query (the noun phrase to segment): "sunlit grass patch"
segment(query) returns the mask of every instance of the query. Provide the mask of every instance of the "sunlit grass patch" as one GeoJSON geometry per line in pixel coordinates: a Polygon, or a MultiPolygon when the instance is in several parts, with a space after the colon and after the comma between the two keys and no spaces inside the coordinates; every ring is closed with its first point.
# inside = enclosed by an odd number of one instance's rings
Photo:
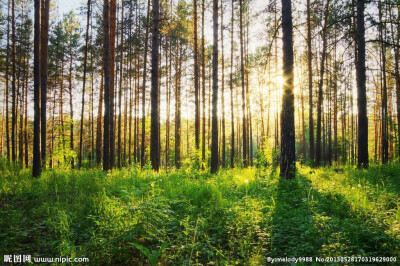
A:
{"type": "Polygon", "coordinates": [[[100,262],[104,264],[144,264],[155,258],[145,252],[160,252],[156,259],[159,263],[182,264],[192,264],[199,263],[264,265],[268,256],[304,256],[399,255],[399,221],[398,172],[399,166],[372,167],[361,171],[351,168],[310,168],[299,165],[295,180],[284,180],[279,178],[279,172],[272,168],[256,168],[221,170],[214,176],[205,171],[178,170],[155,172],[134,167],[111,171],[107,173],[100,170],[45,171],[39,179],[32,178],[29,171],[7,171],[0,177],[0,237],[0,250],[47,256],[66,256],[89,257],[93,263],[100,262]]]}

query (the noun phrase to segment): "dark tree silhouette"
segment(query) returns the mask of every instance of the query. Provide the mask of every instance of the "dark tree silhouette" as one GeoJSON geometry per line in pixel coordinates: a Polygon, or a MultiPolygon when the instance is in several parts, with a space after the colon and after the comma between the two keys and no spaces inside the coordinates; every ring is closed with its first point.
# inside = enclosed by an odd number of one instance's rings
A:
{"type": "Polygon", "coordinates": [[[365,55],[365,33],[364,16],[365,0],[357,0],[357,45],[358,49],[357,56],[357,62],[358,62],[356,71],[357,73],[357,81],[358,103],[358,167],[363,167],[367,168],[369,163],[368,148],[368,125],[367,110],[366,87],[366,78],[365,55]]]}
{"type": "Polygon", "coordinates": [[[34,70],[34,125],[33,148],[33,163],[32,167],[34,177],[38,177],[41,172],[41,165],[40,142],[40,87],[40,10],[41,0],[35,0],[34,5],[34,67],[33,72],[34,70]]]}
{"type": "Polygon", "coordinates": [[[213,92],[212,97],[212,137],[211,158],[211,173],[216,173],[218,170],[219,157],[218,150],[218,0],[213,0],[213,47],[212,70],[212,88],[213,92]]]}
{"type": "Polygon", "coordinates": [[[294,91],[293,80],[294,76],[293,71],[293,42],[292,38],[293,30],[292,21],[291,0],[282,0],[282,18],[283,62],[283,93],[282,100],[281,123],[281,148],[280,171],[280,176],[289,179],[295,178],[295,136],[294,113],[294,91]]]}
{"type": "Polygon", "coordinates": [[[109,0],[104,0],[103,15],[103,60],[104,82],[104,118],[103,141],[103,170],[110,170],[110,122],[113,118],[109,116],[111,112],[110,97],[110,66],[111,62],[110,57],[110,5],[109,0]]]}
{"type": "Polygon", "coordinates": [[[50,0],[42,0],[41,11],[41,31],[40,36],[41,40],[40,47],[40,72],[41,94],[41,113],[40,111],[41,119],[41,160],[42,166],[45,166],[46,160],[46,135],[47,131],[46,122],[47,88],[48,66],[48,50],[49,28],[49,18],[50,0]]]}
{"type": "Polygon", "coordinates": [[[159,155],[160,157],[159,148],[160,148],[159,141],[159,115],[158,117],[159,109],[159,103],[158,105],[159,97],[158,93],[159,71],[159,61],[158,57],[159,49],[159,0],[153,0],[153,14],[152,21],[153,19],[152,32],[152,58],[151,81],[151,139],[150,152],[152,168],[157,171],[159,170],[160,160],[159,155]]]}
{"type": "Polygon", "coordinates": [[[198,19],[197,10],[197,0],[193,0],[194,14],[193,13],[194,19],[194,26],[193,24],[194,30],[194,73],[195,101],[195,145],[196,149],[199,149],[200,141],[200,111],[199,90],[199,73],[198,52],[198,28],[197,23],[198,19]]]}

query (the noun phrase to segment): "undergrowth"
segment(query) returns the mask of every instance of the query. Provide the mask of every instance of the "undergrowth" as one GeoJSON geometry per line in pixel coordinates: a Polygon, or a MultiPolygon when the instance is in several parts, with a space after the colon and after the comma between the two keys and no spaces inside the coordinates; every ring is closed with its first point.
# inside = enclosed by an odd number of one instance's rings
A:
{"type": "Polygon", "coordinates": [[[298,166],[296,180],[280,180],[277,172],[272,168],[221,170],[216,176],[205,172],[183,170],[157,173],[152,171],[133,168],[112,171],[108,173],[98,170],[45,171],[39,179],[32,178],[29,170],[0,168],[0,254],[28,254],[45,257],[88,257],[92,265],[105,264],[120,264],[141,265],[151,263],[182,265],[201,263],[263,265],[267,257],[306,256],[400,256],[400,213],[399,209],[400,169],[399,165],[373,166],[367,170],[358,170],[349,167],[311,168],[298,166]]]}

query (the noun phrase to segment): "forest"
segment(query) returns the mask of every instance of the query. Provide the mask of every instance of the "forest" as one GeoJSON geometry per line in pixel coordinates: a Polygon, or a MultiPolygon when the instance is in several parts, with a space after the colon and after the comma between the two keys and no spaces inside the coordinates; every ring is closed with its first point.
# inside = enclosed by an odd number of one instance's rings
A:
{"type": "Polygon", "coordinates": [[[7,265],[14,263],[77,263],[92,265],[267,265],[271,264],[330,265],[377,264],[396,265],[400,251],[400,2],[395,0],[55,0],[0,0],[0,261],[7,265]]]}

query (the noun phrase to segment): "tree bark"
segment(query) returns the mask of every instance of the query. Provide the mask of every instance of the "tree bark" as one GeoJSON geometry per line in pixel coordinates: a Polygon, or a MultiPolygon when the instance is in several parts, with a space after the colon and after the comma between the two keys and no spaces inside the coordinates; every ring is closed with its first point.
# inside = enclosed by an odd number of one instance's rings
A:
{"type": "MultiPolygon", "coordinates": [[[[29,161],[28,150],[29,150],[28,145],[28,87],[29,75],[27,75],[26,79],[25,90],[25,110],[24,131],[25,152],[25,166],[27,169],[29,165],[29,161]]],[[[29,63],[27,59],[26,65],[26,69],[27,73],[28,73],[29,63]]]]}
{"type": "Polygon", "coordinates": [[[222,167],[225,168],[226,164],[226,141],[225,120],[225,103],[224,94],[225,78],[224,71],[225,73],[224,50],[224,34],[223,32],[224,28],[223,21],[224,23],[223,16],[224,11],[223,6],[223,0],[221,0],[221,64],[222,68],[221,81],[221,98],[222,118],[222,148],[221,146],[222,152],[221,157],[222,167]]]}
{"type": "Polygon", "coordinates": [[[195,145],[197,150],[199,149],[200,141],[200,112],[199,91],[199,74],[198,53],[198,28],[197,23],[198,19],[197,10],[197,0],[193,0],[194,16],[194,26],[193,24],[194,30],[194,71],[195,103],[195,145]]]}
{"type": "MultiPolygon", "coordinates": [[[[84,109],[85,90],[86,82],[87,63],[88,51],[89,29],[91,9],[91,0],[88,0],[87,5],[88,10],[87,11],[87,19],[85,41],[84,61],[83,68],[83,79],[82,92],[81,107],[81,111],[80,132],[79,153],[78,163],[78,167],[79,169],[82,165],[83,142],[83,131],[84,109]]],[[[71,143],[73,140],[73,133],[71,133],[71,143]]]]}
{"type": "Polygon", "coordinates": [[[103,148],[103,170],[110,170],[110,120],[113,120],[110,116],[111,111],[109,110],[112,108],[110,102],[110,65],[111,63],[110,56],[110,5],[109,0],[104,0],[103,19],[103,31],[104,29],[103,38],[103,51],[104,85],[104,105],[105,109],[104,113],[103,148]]]}
{"type": "Polygon", "coordinates": [[[234,0],[231,0],[231,42],[230,65],[230,94],[231,114],[231,155],[230,159],[231,167],[232,169],[234,166],[235,146],[235,134],[234,115],[233,94],[233,46],[233,41],[234,21],[234,0]]]}
{"type": "Polygon", "coordinates": [[[182,49],[178,39],[178,42],[176,46],[177,53],[176,54],[176,60],[175,67],[176,65],[175,84],[175,165],[177,169],[181,168],[181,67],[182,61],[181,63],[182,49]]]}
{"type": "Polygon", "coordinates": [[[141,166],[142,168],[145,164],[145,143],[146,137],[145,139],[146,119],[146,112],[145,108],[146,96],[146,79],[147,65],[148,43],[149,36],[150,18],[150,0],[148,0],[147,11],[145,40],[143,69],[142,98],[142,130],[141,135],[142,133],[141,139],[142,137],[141,150],[141,166]]]}
{"type": "Polygon", "coordinates": [[[367,168],[369,163],[368,148],[368,125],[367,110],[366,87],[366,78],[365,55],[365,36],[364,13],[365,4],[364,0],[357,0],[357,44],[358,50],[357,57],[358,55],[357,76],[358,108],[358,167],[362,167],[367,168]]]}
{"type": "Polygon", "coordinates": [[[212,81],[213,83],[212,88],[213,92],[212,97],[212,136],[211,157],[211,173],[216,173],[218,170],[219,157],[218,150],[218,0],[213,0],[213,48],[212,71],[212,81]]]}
{"type": "MultiPolygon", "coordinates": [[[[333,116],[334,124],[334,144],[333,142],[334,161],[337,162],[338,160],[338,153],[339,149],[338,144],[338,80],[337,76],[338,68],[338,63],[336,60],[336,43],[335,41],[334,54],[334,71],[333,69],[334,74],[333,81],[334,82],[333,87],[334,93],[333,97],[334,105],[334,118],[333,116]]],[[[336,38],[335,36],[335,40],[336,42],[336,38]]],[[[335,32],[336,34],[336,29],[335,32]]]]}
{"type": "Polygon", "coordinates": [[[17,91],[16,84],[16,44],[15,21],[15,0],[12,0],[12,5],[11,9],[12,15],[12,38],[11,36],[12,42],[12,111],[11,134],[11,140],[12,162],[16,164],[17,150],[17,146],[16,148],[17,142],[16,140],[17,136],[17,117],[16,100],[17,102],[16,95],[17,91]]]}
{"type": "Polygon", "coordinates": [[[171,47],[169,38],[167,36],[166,59],[166,77],[167,81],[166,96],[166,144],[165,148],[166,164],[166,168],[167,170],[169,166],[170,148],[170,96],[170,87],[172,86],[171,79],[172,60],[171,51],[171,47]]]}
{"type": "Polygon", "coordinates": [[[101,71],[101,81],[100,86],[99,101],[97,117],[96,128],[96,163],[99,164],[101,163],[102,155],[102,128],[101,130],[102,125],[103,107],[103,102],[104,82],[104,78],[103,71],[101,71]]]}
{"type": "Polygon", "coordinates": [[[206,139],[205,136],[205,118],[206,120],[205,113],[205,37],[204,33],[205,23],[205,0],[202,0],[202,34],[201,47],[202,53],[201,51],[202,57],[202,108],[202,166],[205,162],[206,139]]]}
{"type": "Polygon", "coordinates": [[[312,42],[311,31],[311,13],[310,0],[307,0],[307,53],[308,73],[308,77],[309,99],[309,142],[310,144],[309,149],[310,157],[310,161],[313,162],[315,158],[314,147],[314,131],[313,108],[313,83],[312,76],[313,78],[312,67],[312,47],[311,40],[312,42]]]}
{"type": "Polygon", "coordinates": [[[153,0],[153,14],[152,37],[152,58],[151,81],[151,142],[150,151],[152,167],[155,171],[159,171],[159,165],[160,161],[159,154],[159,135],[158,116],[159,110],[158,106],[159,97],[158,93],[159,71],[159,59],[158,61],[159,53],[159,0],[153,0]]]}
{"type": "Polygon", "coordinates": [[[294,79],[293,70],[293,44],[292,35],[293,33],[291,4],[291,0],[282,0],[282,29],[283,37],[282,35],[283,45],[283,94],[282,99],[281,122],[281,150],[280,173],[281,177],[285,177],[287,179],[294,179],[296,166],[295,165],[295,136],[294,113],[294,92],[293,77],[294,79]]]}
{"type": "MultiPolygon", "coordinates": [[[[7,18],[7,32],[6,63],[5,61],[6,66],[6,70],[5,76],[6,82],[5,86],[5,90],[6,116],[5,114],[6,122],[6,152],[7,162],[10,162],[11,156],[10,158],[11,153],[10,148],[10,143],[9,120],[9,63],[9,59],[10,37],[10,1],[8,1],[7,18]]],[[[40,17],[40,0],[39,1],[38,3],[35,2],[35,12],[36,10],[36,5],[37,3],[39,6],[39,11],[37,12],[36,12],[39,17],[40,20],[40,17]]],[[[40,22],[38,23],[39,27],[40,27],[40,22]]],[[[39,121],[39,127],[40,125],[40,119],[39,121]]],[[[39,148],[39,154],[40,152],[40,147],[39,148]]],[[[39,135],[40,133],[40,128],[39,130],[39,135]]],[[[37,95],[40,97],[40,94],[37,95]]],[[[40,171],[39,169],[39,173],[40,175],[40,171]]],[[[37,38],[40,38],[40,34],[39,37],[37,38]]],[[[40,28],[39,31],[40,33],[40,28]]],[[[40,104],[39,107],[40,109],[40,104]]],[[[40,145],[40,141],[39,144],[40,145]]]]}
{"type": "Polygon", "coordinates": [[[119,99],[118,103],[119,105],[118,126],[118,145],[117,158],[118,158],[117,162],[118,168],[122,168],[121,155],[122,152],[121,147],[121,136],[122,110],[122,105],[121,100],[122,102],[123,84],[123,75],[122,77],[123,71],[123,48],[124,42],[123,44],[124,38],[123,39],[124,31],[124,5],[122,0],[121,3],[121,20],[120,51],[120,62],[119,89],[119,99]]]}
{"type": "Polygon", "coordinates": [[[239,28],[240,34],[240,47],[241,75],[242,97],[242,114],[243,146],[243,166],[246,167],[248,166],[247,157],[247,146],[246,125],[246,101],[245,80],[244,58],[244,50],[243,29],[243,0],[239,0],[239,5],[240,13],[239,11],[240,21],[240,30],[239,28]]]}
{"type": "MultiPolygon", "coordinates": [[[[72,61],[73,63],[72,56],[72,46],[70,46],[70,56],[69,75],[69,86],[70,106],[70,114],[71,120],[70,125],[70,148],[72,152],[74,149],[74,132],[73,107],[73,103],[72,83],[72,76],[73,66],[72,61]]],[[[72,157],[71,163],[71,167],[73,170],[74,166],[74,160],[72,157]]],[[[83,120],[83,117],[80,118],[83,120]]]]}
{"type": "Polygon", "coordinates": [[[40,61],[40,71],[41,79],[40,77],[41,87],[41,123],[41,162],[43,167],[45,167],[46,161],[46,114],[47,94],[48,60],[48,55],[49,23],[49,18],[50,0],[42,0],[41,13],[41,31],[40,35],[41,39],[40,54],[41,52],[40,61]]]}
{"type": "MultiPolygon", "coordinates": [[[[41,40],[40,32],[41,4],[41,0],[35,0],[34,5],[34,67],[33,72],[34,70],[34,119],[33,154],[33,158],[32,173],[33,177],[39,177],[41,172],[41,164],[40,141],[40,117],[41,119],[40,108],[40,76],[40,38],[41,40]]],[[[6,125],[8,128],[8,121],[6,121],[6,125]]]]}
{"type": "Polygon", "coordinates": [[[398,133],[397,131],[398,145],[398,149],[397,154],[398,152],[398,156],[400,159],[400,73],[399,68],[400,54],[400,50],[399,46],[400,42],[400,7],[398,4],[397,9],[398,7],[397,26],[397,43],[396,41],[397,46],[395,49],[395,70],[396,90],[396,94],[397,114],[397,125],[398,133]]]}
{"type": "Polygon", "coordinates": [[[109,119],[110,125],[109,132],[110,140],[109,138],[110,146],[110,152],[109,165],[110,169],[114,168],[115,160],[115,123],[114,110],[115,106],[114,102],[115,92],[114,88],[115,86],[115,53],[116,31],[116,21],[117,21],[116,17],[117,1],[115,0],[111,0],[110,5],[110,17],[109,15],[110,21],[110,91],[109,95],[110,99],[110,106],[109,113],[110,111],[109,119]]]}
{"type": "Polygon", "coordinates": [[[382,92],[382,107],[381,105],[382,111],[382,151],[381,158],[382,164],[387,164],[389,157],[388,149],[389,145],[388,144],[389,138],[388,125],[389,121],[388,112],[388,107],[387,100],[388,102],[387,91],[386,65],[386,45],[384,42],[384,28],[382,18],[382,2],[379,2],[378,6],[379,8],[379,22],[380,20],[379,28],[379,32],[381,48],[381,60],[382,58],[381,66],[383,83],[382,92]]]}

